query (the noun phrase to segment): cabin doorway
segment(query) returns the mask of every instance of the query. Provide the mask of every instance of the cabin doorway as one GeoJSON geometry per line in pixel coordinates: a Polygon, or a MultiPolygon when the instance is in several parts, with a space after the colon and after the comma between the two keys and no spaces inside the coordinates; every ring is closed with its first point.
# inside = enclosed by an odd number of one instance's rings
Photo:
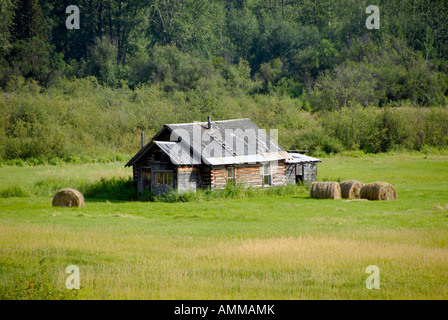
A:
{"type": "Polygon", "coordinates": [[[143,183],[143,189],[146,190],[151,190],[151,169],[142,169],[143,183]]]}
{"type": "Polygon", "coordinates": [[[304,166],[300,164],[296,164],[296,184],[300,184],[304,182],[304,166]]]}

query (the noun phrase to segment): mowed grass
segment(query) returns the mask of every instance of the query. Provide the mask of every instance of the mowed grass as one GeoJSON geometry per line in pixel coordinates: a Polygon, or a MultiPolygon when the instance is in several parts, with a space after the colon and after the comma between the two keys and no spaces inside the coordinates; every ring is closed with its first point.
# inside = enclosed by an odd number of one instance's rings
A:
{"type": "MultiPolygon", "coordinates": [[[[364,182],[387,181],[397,186],[398,201],[382,202],[310,199],[305,194],[238,200],[218,200],[182,203],[126,202],[87,199],[84,209],[51,208],[51,196],[0,199],[0,298],[5,299],[448,299],[448,155],[401,154],[369,156],[358,158],[335,157],[326,159],[318,168],[318,178],[333,180],[357,179],[364,182]],[[65,268],[74,264],[80,268],[81,290],[65,289],[65,268]],[[367,278],[366,267],[376,265],[380,270],[380,290],[367,290],[365,283],[367,278]]],[[[0,168],[0,188],[13,183],[25,186],[57,177],[61,183],[131,175],[121,164],[80,166],[0,168]]]]}

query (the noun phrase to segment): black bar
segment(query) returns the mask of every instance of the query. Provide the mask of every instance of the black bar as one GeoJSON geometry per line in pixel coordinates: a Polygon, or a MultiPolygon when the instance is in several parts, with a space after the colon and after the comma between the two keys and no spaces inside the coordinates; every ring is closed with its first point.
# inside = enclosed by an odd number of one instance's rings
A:
{"type": "Polygon", "coordinates": [[[326,300],[320,301],[250,300],[172,300],[150,301],[90,301],[0,301],[0,308],[5,316],[10,310],[12,315],[23,317],[41,315],[46,318],[53,316],[60,319],[67,315],[81,319],[87,317],[96,316],[106,319],[110,317],[116,318],[133,319],[138,315],[138,319],[267,319],[319,319],[328,317],[329,319],[353,317],[359,319],[369,316],[380,317],[396,317],[402,319],[430,309],[433,316],[439,311],[443,314],[448,305],[446,301],[350,301],[326,300]]]}

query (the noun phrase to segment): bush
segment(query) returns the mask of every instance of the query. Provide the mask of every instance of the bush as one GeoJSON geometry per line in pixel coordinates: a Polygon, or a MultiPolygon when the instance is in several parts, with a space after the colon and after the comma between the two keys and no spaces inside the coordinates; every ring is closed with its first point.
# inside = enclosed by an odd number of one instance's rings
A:
{"type": "Polygon", "coordinates": [[[366,108],[358,107],[352,107],[330,112],[320,113],[320,126],[309,131],[305,131],[297,135],[294,147],[306,149],[315,154],[320,151],[328,153],[336,153],[345,150],[361,150],[366,153],[387,152],[393,150],[419,150],[425,145],[440,148],[446,148],[448,144],[447,134],[448,130],[448,109],[425,109],[409,107],[392,108],[388,107],[380,108],[370,107],[366,108]]]}
{"type": "Polygon", "coordinates": [[[311,155],[319,156],[323,153],[339,153],[344,151],[344,147],[342,143],[339,139],[334,136],[329,134],[321,128],[316,128],[309,131],[303,132],[298,134],[294,143],[293,149],[305,150],[311,155]]]}
{"type": "Polygon", "coordinates": [[[365,155],[364,151],[360,150],[354,150],[352,151],[345,151],[341,152],[341,156],[344,156],[354,158],[361,158],[365,156],[365,155]]]}
{"type": "Polygon", "coordinates": [[[423,58],[421,52],[414,51],[406,45],[404,41],[385,36],[380,43],[375,45],[372,40],[360,45],[360,39],[355,40],[348,52],[348,57],[356,61],[348,60],[339,65],[335,69],[321,74],[316,81],[316,85],[309,95],[311,105],[317,110],[339,110],[344,107],[350,107],[358,104],[364,106],[382,106],[398,102],[409,101],[416,106],[433,106],[446,105],[448,101],[446,95],[448,88],[448,81],[447,74],[436,70],[432,64],[423,58]],[[361,57],[357,54],[352,55],[354,50],[358,50],[361,46],[364,51],[361,57]]]}
{"type": "Polygon", "coordinates": [[[63,180],[56,178],[48,178],[45,180],[41,180],[36,182],[33,187],[33,195],[38,196],[45,196],[52,197],[60,190],[69,186],[75,189],[79,189],[82,185],[81,181],[69,180],[63,180]]]}
{"type": "Polygon", "coordinates": [[[65,159],[65,162],[73,164],[80,164],[81,162],[81,158],[77,156],[69,156],[69,157],[65,159]]]}
{"type": "MultiPolygon", "coordinates": [[[[29,39],[16,41],[13,45],[9,53],[6,58],[11,66],[9,70],[8,79],[3,81],[15,80],[13,78],[23,77],[33,79],[44,85],[48,85],[64,67],[63,54],[54,52],[55,47],[46,43],[40,39],[36,38],[31,38],[29,39]]],[[[8,84],[9,89],[12,89],[10,82],[8,84]]],[[[5,83],[0,83],[0,85],[5,86],[5,83]]]]}
{"type": "Polygon", "coordinates": [[[84,194],[85,198],[95,199],[112,200],[121,200],[123,201],[138,200],[139,196],[137,192],[132,178],[117,178],[115,177],[111,179],[105,179],[103,178],[99,181],[87,184],[81,187],[80,191],[84,194]]]}
{"type": "Polygon", "coordinates": [[[61,165],[62,165],[62,160],[58,157],[53,157],[55,158],[51,158],[48,163],[51,165],[56,165],[54,166],[61,165]]]}
{"type": "MultiPolygon", "coordinates": [[[[70,80],[62,79],[45,89],[30,83],[25,83],[16,92],[0,95],[0,157],[0,161],[5,165],[9,159],[30,159],[16,164],[8,162],[9,165],[42,165],[47,164],[60,165],[62,161],[73,164],[123,162],[128,160],[139,150],[140,134],[143,130],[149,139],[162,128],[164,124],[204,120],[208,113],[215,119],[249,118],[263,129],[278,129],[280,146],[286,149],[305,149],[316,155],[320,153],[338,153],[348,150],[361,150],[374,153],[383,152],[401,147],[411,150],[418,150],[424,145],[442,148],[448,146],[448,110],[444,108],[382,107],[365,107],[355,102],[338,110],[311,113],[304,110],[309,106],[304,96],[295,99],[275,92],[268,95],[260,94],[247,95],[239,89],[237,94],[229,92],[225,85],[216,86],[211,84],[206,88],[194,79],[184,91],[175,90],[168,93],[159,85],[143,85],[131,90],[125,86],[113,90],[100,86],[95,78],[70,80]]],[[[233,81],[230,77],[223,80],[233,81]]]]}
{"type": "Polygon", "coordinates": [[[172,190],[167,193],[154,196],[149,192],[141,198],[148,201],[163,202],[167,202],[171,203],[178,202],[209,201],[219,199],[244,199],[260,197],[286,196],[291,195],[303,195],[308,194],[308,186],[303,184],[299,185],[291,184],[276,187],[264,188],[247,187],[240,184],[227,184],[225,188],[221,189],[213,189],[208,188],[203,190],[201,189],[194,191],[189,191],[180,193],[175,190],[172,190]]]}

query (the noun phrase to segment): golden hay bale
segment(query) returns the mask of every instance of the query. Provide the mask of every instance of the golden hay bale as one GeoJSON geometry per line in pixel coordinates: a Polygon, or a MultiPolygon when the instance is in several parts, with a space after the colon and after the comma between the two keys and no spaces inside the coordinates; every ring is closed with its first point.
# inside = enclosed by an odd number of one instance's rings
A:
{"type": "Polygon", "coordinates": [[[62,207],[77,207],[81,208],[84,207],[84,198],[82,194],[78,191],[74,189],[68,188],[67,189],[63,189],[57,192],[53,199],[52,204],[53,206],[62,207]]]}
{"type": "Polygon", "coordinates": [[[388,183],[384,182],[372,182],[374,183],[365,184],[361,189],[360,196],[362,199],[375,200],[397,200],[397,192],[394,186],[388,183]]]}
{"type": "Polygon", "coordinates": [[[310,192],[310,196],[311,198],[322,199],[340,199],[341,197],[341,189],[339,183],[326,181],[327,182],[313,182],[311,186],[310,192]]]}
{"type": "Polygon", "coordinates": [[[341,182],[340,181],[341,193],[342,198],[355,199],[359,199],[360,197],[360,191],[363,185],[364,184],[360,182],[355,180],[350,180],[341,182]]]}

